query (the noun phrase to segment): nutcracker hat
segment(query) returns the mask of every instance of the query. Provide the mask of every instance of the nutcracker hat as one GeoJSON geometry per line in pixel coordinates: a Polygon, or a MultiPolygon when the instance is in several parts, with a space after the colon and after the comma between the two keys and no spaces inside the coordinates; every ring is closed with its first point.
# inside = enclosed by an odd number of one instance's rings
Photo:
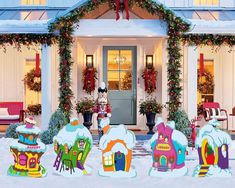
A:
{"type": "Polygon", "coordinates": [[[98,89],[98,93],[105,93],[103,92],[107,93],[107,89],[104,82],[103,81],[100,85],[100,87],[98,89]]]}

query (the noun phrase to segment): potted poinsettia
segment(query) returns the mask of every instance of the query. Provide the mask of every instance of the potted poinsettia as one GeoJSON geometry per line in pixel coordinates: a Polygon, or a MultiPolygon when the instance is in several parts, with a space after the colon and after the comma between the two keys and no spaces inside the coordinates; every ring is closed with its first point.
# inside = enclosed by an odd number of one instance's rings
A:
{"type": "Polygon", "coordinates": [[[154,134],[153,129],[153,128],[155,124],[155,120],[156,114],[158,114],[162,113],[162,110],[164,106],[156,101],[156,99],[152,98],[148,98],[148,99],[140,101],[139,109],[139,113],[143,115],[146,115],[147,122],[146,125],[148,126],[149,130],[150,131],[146,134],[154,134]]]}
{"type": "Polygon", "coordinates": [[[95,105],[95,101],[94,100],[87,97],[84,98],[80,99],[76,104],[76,108],[77,114],[81,114],[80,113],[83,115],[84,123],[83,122],[84,126],[86,126],[89,130],[92,124],[93,109],[95,105]]]}

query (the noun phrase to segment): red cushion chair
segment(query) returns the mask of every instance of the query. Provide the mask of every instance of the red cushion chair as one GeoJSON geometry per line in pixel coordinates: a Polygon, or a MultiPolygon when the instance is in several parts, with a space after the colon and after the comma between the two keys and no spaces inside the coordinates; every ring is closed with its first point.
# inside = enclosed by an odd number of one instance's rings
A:
{"type": "Polygon", "coordinates": [[[221,109],[220,106],[221,105],[217,102],[207,102],[203,103],[203,108],[205,120],[208,121],[214,118],[215,118],[219,121],[225,121],[227,122],[227,126],[226,128],[228,131],[228,118],[227,111],[225,109],[221,109]]]}
{"type": "Polygon", "coordinates": [[[0,102],[0,108],[7,108],[8,114],[2,115],[0,115],[0,125],[7,125],[13,123],[22,122],[24,121],[25,111],[23,109],[23,102],[0,102]]]}

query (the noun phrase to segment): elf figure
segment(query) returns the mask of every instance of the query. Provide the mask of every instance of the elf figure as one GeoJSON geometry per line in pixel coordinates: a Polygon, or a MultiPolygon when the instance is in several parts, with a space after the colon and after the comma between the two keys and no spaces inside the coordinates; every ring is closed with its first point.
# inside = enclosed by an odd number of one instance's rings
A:
{"type": "Polygon", "coordinates": [[[108,101],[107,93],[107,89],[104,82],[103,81],[98,89],[98,97],[96,101],[96,104],[93,111],[98,114],[97,117],[98,124],[98,128],[99,140],[103,134],[103,132],[101,126],[101,121],[102,119],[107,117],[111,117],[111,107],[108,101]]]}

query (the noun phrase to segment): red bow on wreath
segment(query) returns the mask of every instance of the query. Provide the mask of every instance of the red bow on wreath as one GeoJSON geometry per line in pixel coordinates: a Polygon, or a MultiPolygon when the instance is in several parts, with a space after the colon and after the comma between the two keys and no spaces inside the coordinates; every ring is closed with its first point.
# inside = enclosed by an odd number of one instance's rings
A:
{"type": "Polygon", "coordinates": [[[146,68],[143,73],[142,76],[143,80],[144,78],[145,87],[145,91],[149,94],[153,93],[156,89],[156,81],[157,73],[154,68],[150,69],[148,69],[146,68]]]}
{"type": "Polygon", "coordinates": [[[97,79],[97,72],[96,68],[86,68],[83,72],[83,79],[84,83],[83,90],[85,90],[87,93],[91,94],[91,92],[95,90],[95,79],[97,79]]]}

